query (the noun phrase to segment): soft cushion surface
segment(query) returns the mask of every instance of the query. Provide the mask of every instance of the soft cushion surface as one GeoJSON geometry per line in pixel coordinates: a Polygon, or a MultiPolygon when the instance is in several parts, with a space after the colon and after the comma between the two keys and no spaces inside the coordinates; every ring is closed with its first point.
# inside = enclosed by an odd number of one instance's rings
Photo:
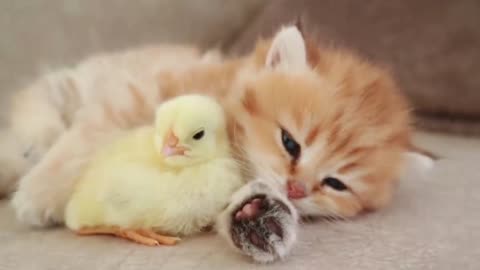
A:
{"type": "MultiPolygon", "coordinates": [[[[432,171],[422,176],[417,173],[408,174],[402,179],[395,199],[391,206],[381,211],[363,216],[347,222],[337,222],[321,220],[301,225],[299,241],[292,253],[285,261],[266,266],[259,266],[258,269],[332,269],[339,270],[362,269],[374,270],[397,269],[434,269],[438,270],[467,269],[480,269],[480,248],[480,170],[477,162],[480,157],[480,140],[424,133],[417,136],[418,143],[443,157],[432,171]]],[[[16,223],[13,213],[6,202],[0,202],[0,269],[54,269],[58,270],[109,269],[120,270],[196,269],[250,269],[254,266],[249,260],[233,252],[222,239],[213,234],[207,234],[182,241],[177,247],[145,247],[109,237],[79,237],[63,229],[41,230],[30,230],[16,223]]]]}

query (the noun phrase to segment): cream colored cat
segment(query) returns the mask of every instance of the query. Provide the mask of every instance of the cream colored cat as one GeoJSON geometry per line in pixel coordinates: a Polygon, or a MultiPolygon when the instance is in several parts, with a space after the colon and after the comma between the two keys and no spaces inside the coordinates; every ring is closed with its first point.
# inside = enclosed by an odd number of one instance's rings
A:
{"type": "Polygon", "coordinates": [[[7,187],[22,175],[13,202],[18,218],[27,224],[43,226],[63,222],[64,208],[78,174],[95,149],[118,131],[151,121],[156,103],[186,92],[201,92],[217,97],[229,114],[230,135],[243,161],[251,173],[251,181],[232,197],[231,204],[219,218],[217,228],[237,249],[261,262],[272,261],[287,255],[295,241],[298,214],[305,215],[349,217],[384,206],[390,201],[394,183],[402,168],[406,156],[429,165],[429,159],[410,152],[410,109],[387,72],[345,51],[322,48],[306,40],[296,26],[282,28],[271,41],[260,41],[254,51],[245,57],[221,60],[215,53],[204,55],[191,48],[169,47],[151,48],[94,57],[71,69],[65,69],[45,76],[17,95],[11,116],[11,126],[3,142],[11,148],[0,157],[10,165],[1,168],[3,187],[7,187]]]}

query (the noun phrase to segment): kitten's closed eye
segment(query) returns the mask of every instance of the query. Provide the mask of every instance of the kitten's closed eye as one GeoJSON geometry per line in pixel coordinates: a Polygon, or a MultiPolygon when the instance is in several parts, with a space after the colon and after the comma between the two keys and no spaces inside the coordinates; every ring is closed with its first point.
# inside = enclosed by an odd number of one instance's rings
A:
{"type": "Polygon", "coordinates": [[[342,182],[336,178],[332,177],[327,177],[322,180],[322,185],[325,185],[330,187],[338,191],[344,191],[348,189],[348,187],[342,182]]]}

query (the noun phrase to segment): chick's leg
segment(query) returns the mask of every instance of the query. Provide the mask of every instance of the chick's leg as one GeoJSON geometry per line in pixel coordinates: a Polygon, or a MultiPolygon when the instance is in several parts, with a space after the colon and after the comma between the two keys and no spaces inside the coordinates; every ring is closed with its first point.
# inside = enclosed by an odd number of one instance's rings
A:
{"type": "Polygon", "coordinates": [[[123,229],[116,226],[98,226],[96,227],[90,227],[82,228],[75,232],[79,235],[111,235],[141,244],[149,246],[156,246],[160,244],[157,240],[146,237],[141,234],[135,230],[131,229],[123,229]]]}
{"type": "Polygon", "coordinates": [[[143,229],[142,230],[138,230],[138,234],[139,232],[141,235],[149,238],[158,241],[159,244],[166,245],[174,245],[181,240],[179,239],[181,238],[169,236],[159,234],[151,230],[143,229]]]}
{"type": "Polygon", "coordinates": [[[91,227],[83,228],[75,232],[79,235],[111,235],[141,244],[149,246],[166,245],[173,245],[177,243],[179,239],[175,237],[171,237],[167,236],[159,235],[153,232],[153,231],[141,229],[137,230],[133,229],[123,229],[116,226],[99,226],[95,227],[91,227]]]}

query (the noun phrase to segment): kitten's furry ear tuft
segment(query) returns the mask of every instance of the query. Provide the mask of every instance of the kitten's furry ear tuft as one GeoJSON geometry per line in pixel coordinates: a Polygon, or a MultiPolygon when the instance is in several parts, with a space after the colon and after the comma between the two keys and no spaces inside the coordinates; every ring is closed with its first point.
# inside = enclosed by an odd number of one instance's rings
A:
{"type": "Polygon", "coordinates": [[[303,17],[302,15],[297,15],[295,22],[295,27],[297,28],[304,38],[305,38],[304,32],[304,28],[303,17]]]}
{"type": "Polygon", "coordinates": [[[265,66],[271,68],[277,68],[289,70],[296,69],[302,69],[308,67],[307,60],[307,54],[304,37],[300,31],[296,26],[289,26],[283,28],[277,32],[273,39],[270,49],[268,51],[265,66]]]}

